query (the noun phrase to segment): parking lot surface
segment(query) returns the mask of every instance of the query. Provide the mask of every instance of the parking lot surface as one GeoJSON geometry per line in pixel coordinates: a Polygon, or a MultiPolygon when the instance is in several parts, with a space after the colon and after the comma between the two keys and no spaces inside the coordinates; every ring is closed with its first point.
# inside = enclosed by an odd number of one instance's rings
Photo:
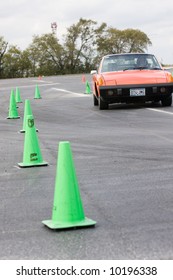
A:
{"type": "MultiPolygon", "coordinates": [[[[117,259],[173,259],[173,107],[162,107],[158,104],[136,105],[111,105],[109,110],[101,111],[93,105],[92,94],[85,94],[85,85],[80,74],[63,76],[4,80],[0,80],[0,225],[0,259],[27,259],[60,259],[102,260],[117,259]],[[43,220],[51,219],[53,202],[59,142],[70,141],[83,206],[86,217],[97,221],[96,226],[76,229],[51,230],[42,224],[43,220]],[[25,168],[19,168],[18,163],[22,161],[24,148],[24,134],[19,132],[23,127],[24,105],[26,99],[30,100],[33,115],[38,133],[39,144],[44,160],[48,162],[48,166],[25,168]],[[21,98],[23,102],[18,104],[19,119],[7,119],[8,115],[10,95],[12,89],[16,90],[17,86],[20,90],[21,98]],[[40,90],[41,99],[34,99],[34,92],[37,84],[40,90]]],[[[86,74],[86,79],[91,83],[91,76],[86,74]]]]}

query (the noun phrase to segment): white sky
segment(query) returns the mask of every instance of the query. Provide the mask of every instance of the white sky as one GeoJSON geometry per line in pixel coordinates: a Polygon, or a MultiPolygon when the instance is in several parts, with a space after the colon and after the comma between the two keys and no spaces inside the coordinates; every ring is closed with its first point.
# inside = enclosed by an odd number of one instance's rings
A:
{"type": "Polygon", "coordinates": [[[123,29],[130,28],[138,29],[146,33],[152,42],[152,47],[149,47],[148,52],[154,53],[163,63],[173,64],[173,0],[91,0],[11,0],[2,0],[0,3],[0,35],[11,45],[17,45],[19,48],[24,49],[32,42],[33,35],[40,35],[46,33],[51,32],[51,23],[56,21],[58,26],[57,31],[57,35],[61,42],[62,34],[66,34],[66,29],[73,24],[77,23],[80,18],[95,20],[100,24],[104,21],[109,26],[123,30],[123,29]]]}

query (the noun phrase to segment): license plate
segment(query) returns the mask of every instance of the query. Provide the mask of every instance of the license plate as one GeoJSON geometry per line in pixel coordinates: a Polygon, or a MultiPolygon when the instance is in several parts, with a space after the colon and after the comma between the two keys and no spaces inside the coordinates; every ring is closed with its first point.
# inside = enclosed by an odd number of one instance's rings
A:
{"type": "Polygon", "coordinates": [[[136,88],[134,89],[130,89],[130,96],[134,97],[135,96],[145,96],[145,88],[136,88]]]}

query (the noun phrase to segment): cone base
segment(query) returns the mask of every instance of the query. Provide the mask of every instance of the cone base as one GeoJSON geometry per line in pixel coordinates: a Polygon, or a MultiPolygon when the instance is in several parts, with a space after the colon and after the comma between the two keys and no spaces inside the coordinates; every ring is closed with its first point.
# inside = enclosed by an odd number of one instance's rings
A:
{"type": "Polygon", "coordinates": [[[18,163],[18,166],[22,168],[33,167],[46,166],[49,164],[47,162],[44,162],[40,163],[18,163]]]}
{"type": "Polygon", "coordinates": [[[34,97],[34,99],[42,99],[42,97],[34,97]]]}
{"type": "Polygon", "coordinates": [[[16,116],[12,117],[8,116],[10,117],[7,117],[7,119],[19,119],[20,117],[21,116],[16,116]]]}
{"type": "Polygon", "coordinates": [[[81,227],[85,227],[94,226],[96,223],[96,221],[89,219],[86,217],[85,219],[81,221],[71,222],[54,222],[51,220],[45,220],[41,222],[49,228],[52,229],[61,229],[70,228],[81,227]]]}

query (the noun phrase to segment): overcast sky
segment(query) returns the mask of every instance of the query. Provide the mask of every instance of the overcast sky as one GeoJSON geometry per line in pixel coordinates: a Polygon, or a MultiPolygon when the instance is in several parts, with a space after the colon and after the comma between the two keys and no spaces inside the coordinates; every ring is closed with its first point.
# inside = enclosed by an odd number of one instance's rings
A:
{"type": "Polygon", "coordinates": [[[63,34],[65,34],[67,28],[73,24],[78,22],[80,18],[95,20],[100,24],[104,21],[108,25],[122,30],[128,28],[140,29],[141,31],[145,32],[152,42],[152,47],[149,47],[148,52],[154,53],[163,63],[173,64],[173,0],[4,0],[0,0],[0,35],[11,45],[16,45],[21,49],[25,49],[32,41],[33,35],[40,35],[46,33],[51,32],[51,23],[56,22],[58,26],[57,31],[57,37],[61,40],[63,34]]]}

